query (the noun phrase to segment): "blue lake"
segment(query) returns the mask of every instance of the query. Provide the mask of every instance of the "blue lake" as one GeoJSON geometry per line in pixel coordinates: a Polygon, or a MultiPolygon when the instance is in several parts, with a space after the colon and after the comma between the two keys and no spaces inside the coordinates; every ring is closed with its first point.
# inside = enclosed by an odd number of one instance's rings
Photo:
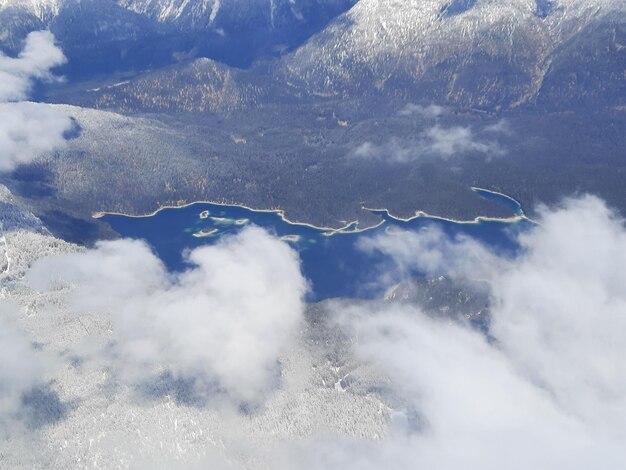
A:
{"type": "MultiPolygon", "coordinates": [[[[517,222],[484,220],[473,223],[459,223],[427,216],[421,216],[408,220],[394,218],[384,210],[371,210],[382,218],[380,226],[359,232],[356,226],[350,226],[341,231],[331,231],[306,225],[289,223],[277,212],[256,211],[243,207],[201,203],[197,203],[180,208],[167,208],[147,217],[132,217],[114,214],[106,214],[101,218],[123,237],[146,239],[170,270],[177,271],[187,267],[182,253],[186,249],[214,243],[224,236],[235,234],[249,224],[257,225],[282,238],[299,252],[304,275],[310,280],[313,289],[307,300],[314,301],[337,297],[376,298],[387,286],[372,287],[374,280],[378,278],[379,270],[386,260],[380,253],[368,254],[359,249],[358,242],[363,237],[369,237],[396,229],[417,231],[436,226],[451,236],[463,234],[477,239],[498,251],[513,255],[518,248],[513,234],[530,226],[531,222],[523,218],[517,222]]],[[[482,196],[511,208],[511,216],[520,216],[524,213],[516,202],[505,196],[480,190],[475,190],[482,196]]]]}

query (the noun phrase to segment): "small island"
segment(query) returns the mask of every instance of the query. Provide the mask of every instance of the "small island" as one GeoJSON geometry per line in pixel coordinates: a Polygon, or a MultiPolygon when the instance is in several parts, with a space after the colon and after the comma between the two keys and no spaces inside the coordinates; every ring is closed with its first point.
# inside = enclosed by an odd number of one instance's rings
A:
{"type": "Polygon", "coordinates": [[[219,229],[215,228],[204,228],[199,231],[193,234],[194,237],[199,238],[211,236],[217,233],[219,229]]]}
{"type": "Polygon", "coordinates": [[[301,236],[297,235],[286,235],[279,238],[283,241],[296,243],[300,241],[301,240],[301,236]]]}
{"type": "Polygon", "coordinates": [[[246,224],[250,221],[248,218],[233,219],[234,218],[224,217],[210,217],[210,218],[213,222],[213,223],[221,225],[237,225],[241,226],[246,224]]]}

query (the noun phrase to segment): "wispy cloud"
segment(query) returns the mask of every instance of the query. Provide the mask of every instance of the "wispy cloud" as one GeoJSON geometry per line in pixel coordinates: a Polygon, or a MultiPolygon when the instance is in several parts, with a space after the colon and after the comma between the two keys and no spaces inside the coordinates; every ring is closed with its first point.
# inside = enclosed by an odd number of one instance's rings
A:
{"type": "Polygon", "coordinates": [[[65,144],[65,133],[72,129],[73,123],[65,114],[52,107],[42,104],[27,102],[17,103],[0,103],[0,171],[11,170],[20,164],[28,163],[41,154],[61,149],[65,144]]]}
{"type": "MultiPolygon", "coordinates": [[[[53,372],[54,364],[49,356],[37,350],[26,332],[20,330],[11,320],[19,315],[17,308],[5,301],[0,301],[0,355],[2,359],[0,363],[0,438],[4,438],[8,435],[16,435],[24,425],[35,424],[29,422],[32,418],[32,408],[28,398],[35,397],[40,390],[45,390],[44,377],[48,374],[53,372]]],[[[45,409],[37,416],[41,418],[45,415],[45,409]]]]}
{"type": "Polygon", "coordinates": [[[497,143],[485,139],[481,139],[476,136],[470,127],[457,126],[446,128],[439,126],[434,126],[425,132],[424,137],[426,148],[426,152],[446,158],[450,158],[456,155],[461,155],[469,153],[476,153],[488,156],[496,156],[501,155],[505,152],[497,143]]]}
{"type": "Polygon", "coordinates": [[[32,389],[41,380],[44,370],[43,365],[37,356],[26,336],[4,319],[13,313],[5,304],[1,304],[0,353],[3,359],[0,363],[0,415],[6,416],[6,414],[19,408],[22,394],[32,389]]]}
{"type": "Polygon", "coordinates": [[[483,130],[483,132],[498,134],[502,134],[509,135],[513,133],[510,123],[507,119],[500,119],[499,121],[493,124],[486,126],[483,130]]]}
{"type": "Polygon", "coordinates": [[[506,468],[611,468],[626,464],[626,452],[622,445],[626,420],[626,346],[622,339],[626,331],[626,275],[622,267],[626,262],[626,229],[622,220],[595,197],[566,200],[562,207],[541,210],[541,224],[519,237],[523,250],[516,259],[496,257],[471,239],[449,239],[443,232],[391,234],[373,239],[366,249],[379,249],[395,258],[399,266],[415,265],[458,278],[487,278],[492,289],[490,338],[460,323],[431,318],[417,307],[394,304],[384,306],[368,304],[349,307],[337,306],[334,316],[354,341],[356,355],[384,371],[420,417],[414,424],[378,443],[327,441],[298,449],[299,468],[318,469],[440,468],[453,470],[462,467],[493,469],[506,468]]]}
{"type": "MultiPolygon", "coordinates": [[[[410,276],[414,269],[459,280],[479,278],[489,284],[490,322],[488,336],[461,321],[430,316],[417,305],[376,302],[339,302],[326,306],[330,315],[316,317],[315,323],[326,322],[335,336],[343,338],[340,361],[355,362],[367,370],[360,387],[348,385],[341,391],[319,385],[321,397],[366,395],[372,406],[390,417],[387,433],[371,441],[326,434],[293,437],[279,422],[278,440],[268,435],[274,424],[262,428],[259,435],[237,434],[241,447],[224,447],[206,464],[219,468],[258,468],[319,470],[438,469],[478,468],[547,469],[621,468],[626,462],[624,446],[626,415],[626,318],[626,229],[623,221],[596,197],[566,200],[560,207],[539,209],[541,222],[517,237],[522,249],[514,259],[501,256],[469,237],[451,238],[441,231],[391,232],[361,241],[361,249],[383,253],[391,262],[393,276],[410,276]],[[239,466],[237,451],[244,447],[249,465],[239,466]]],[[[168,370],[176,377],[195,380],[198,393],[223,393],[236,400],[258,401],[274,388],[277,362],[301,339],[303,295],[307,286],[301,275],[297,255],[284,243],[254,227],[215,246],[196,249],[189,254],[190,266],[182,273],[171,275],[143,242],[126,240],[102,243],[83,253],[37,262],[29,278],[43,289],[72,285],[74,310],[98,312],[112,319],[111,350],[99,351],[99,358],[122,379],[134,384],[152,380],[159,371],[168,370]]],[[[323,399],[304,408],[325,407],[331,417],[336,401],[323,399]]],[[[369,426],[367,417],[355,416],[355,426],[369,426]]],[[[290,391],[282,389],[281,402],[291,403],[290,391]]],[[[334,355],[321,340],[322,357],[334,355]]],[[[134,462],[132,445],[125,453],[134,462]]],[[[154,451],[155,461],[164,462],[158,451],[154,451]]],[[[280,415],[269,409],[270,419],[280,415]]]]}
{"type": "Polygon", "coordinates": [[[449,112],[448,108],[439,105],[433,104],[426,106],[410,103],[409,103],[401,109],[398,113],[401,116],[419,116],[424,118],[431,119],[437,118],[448,114],[449,112]]]}
{"type": "Polygon", "coordinates": [[[63,53],[54,43],[54,36],[49,31],[37,31],[29,34],[26,39],[24,47],[19,56],[15,58],[7,56],[0,52],[0,102],[19,101],[27,98],[34,80],[52,80],[54,76],[50,73],[51,69],[65,63],[66,59],[63,53]]]}
{"type": "Polygon", "coordinates": [[[449,160],[472,156],[479,156],[487,160],[507,154],[506,149],[499,143],[499,137],[512,133],[508,122],[505,118],[496,123],[476,128],[466,125],[444,125],[442,119],[451,114],[450,108],[433,104],[427,106],[410,103],[397,112],[398,116],[409,117],[415,116],[421,118],[428,125],[415,137],[391,137],[385,142],[379,142],[367,141],[355,147],[347,156],[352,159],[377,160],[393,163],[427,162],[439,159],[444,160],[449,160]]]}
{"type": "Polygon", "coordinates": [[[160,261],[144,242],[127,240],[100,243],[92,251],[39,261],[28,275],[35,286],[45,289],[61,282],[75,284],[74,307],[80,311],[96,311],[110,315],[113,321],[115,342],[108,358],[124,380],[132,384],[140,384],[152,381],[163,371],[178,379],[188,381],[197,395],[206,398],[224,393],[235,401],[259,403],[274,386],[280,371],[278,359],[296,339],[303,316],[303,298],[308,286],[300,272],[298,256],[289,246],[260,229],[252,227],[215,245],[196,249],[188,253],[189,269],[177,274],[169,274],[160,261]]]}
{"type": "Polygon", "coordinates": [[[380,160],[392,163],[404,163],[426,161],[436,159],[449,160],[470,155],[478,155],[486,159],[503,155],[506,151],[495,141],[478,135],[469,127],[460,126],[446,127],[435,125],[423,131],[417,139],[406,139],[393,137],[383,144],[376,144],[372,142],[365,142],[354,149],[349,156],[353,159],[380,160]]]}

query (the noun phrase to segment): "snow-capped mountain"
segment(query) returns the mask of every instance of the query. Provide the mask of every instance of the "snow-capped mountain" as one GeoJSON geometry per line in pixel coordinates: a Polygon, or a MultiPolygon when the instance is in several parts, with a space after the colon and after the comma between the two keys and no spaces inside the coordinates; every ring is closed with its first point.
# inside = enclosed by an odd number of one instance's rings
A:
{"type": "Polygon", "coordinates": [[[209,25],[214,23],[221,7],[221,0],[202,0],[191,2],[188,0],[118,0],[118,4],[134,12],[148,16],[164,22],[175,21],[188,18],[192,24],[199,24],[209,25]]]}
{"type": "MultiPolygon", "coordinates": [[[[574,76],[583,61],[586,75],[605,74],[605,78],[619,83],[626,63],[626,3],[620,0],[411,0],[401,2],[391,0],[360,0],[357,5],[284,61],[284,72],[291,82],[300,83],[303,88],[326,94],[341,94],[351,89],[362,93],[371,90],[392,90],[417,91],[432,99],[443,99],[468,106],[482,107],[515,106],[534,99],[560,74],[565,80],[563,66],[574,76]],[[587,66],[590,61],[596,62],[594,67],[587,66]],[[563,60],[563,54],[569,54],[569,59],[563,60]]],[[[581,76],[563,88],[566,93],[569,85],[580,88],[588,85],[581,76]]]]}
{"type": "Polygon", "coordinates": [[[195,56],[206,56],[237,66],[246,66],[259,57],[274,56],[297,46],[328,23],[332,19],[352,6],[356,0],[0,0],[0,49],[14,53],[20,50],[21,42],[28,32],[44,28],[50,29],[56,36],[70,60],[69,75],[84,76],[86,70],[96,74],[108,71],[148,68],[195,56]],[[72,69],[77,63],[85,65],[84,70],[72,69]]]}
{"type": "MultiPolygon", "coordinates": [[[[221,21],[231,23],[236,20],[249,21],[253,18],[267,19],[272,27],[291,21],[306,23],[309,16],[320,16],[320,12],[344,11],[357,0],[182,0],[99,0],[100,5],[112,4],[160,22],[179,22],[201,28],[210,27],[221,21]]],[[[21,9],[33,14],[42,21],[59,15],[63,8],[78,7],[88,2],[85,0],[0,0],[0,9],[13,8],[21,9]]]]}
{"type": "Polygon", "coordinates": [[[306,24],[313,17],[317,16],[321,13],[335,11],[339,13],[355,2],[343,0],[320,0],[316,1],[298,0],[168,0],[116,0],[119,5],[137,13],[148,16],[162,22],[179,22],[196,28],[217,27],[221,24],[249,23],[253,21],[266,23],[267,27],[274,29],[294,23],[306,24]]]}
{"type": "Polygon", "coordinates": [[[127,85],[93,94],[94,98],[80,103],[113,106],[123,101],[125,107],[136,105],[139,110],[165,110],[218,110],[281,99],[286,95],[317,97],[350,96],[359,99],[373,95],[393,96],[402,100],[443,103],[456,107],[494,111],[536,106],[552,110],[569,110],[580,107],[617,107],[626,105],[626,86],[623,74],[626,67],[626,3],[618,0],[409,0],[401,2],[390,0],[360,0],[352,9],[336,18],[324,30],[310,38],[305,44],[273,65],[243,72],[223,69],[207,62],[182,65],[141,77],[127,85]],[[227,101],[221,93],[206,93],[207,89],[229,92],[227,101]]]}
{"type": "Polygon", "coordinates": [[[0,0],[0,10],[11,8],[24,10],[32,14],[41,20],[45,20],[51,17],[58,15],[62,4],[66,3],[66,0],[0,0]]]}
{"type": "MultiPolygon", "coordinates": [[[[281,55],[283,59],[270,70],[271,77],[252,77],[256,87],[265,80],[285,83],[298,94],[317,96],[384,94],[491,110],[506,109],[537,103],[548,108],[561,109],[590,104],[621,106],[626,92],[622,73],[626,66],[626,3],[621,0],[404,0],[221,0],[0,0],[0,46],[10,51],[19,48],[21,38],[30,30],[49,27],[56,35],[69,58],[69,76],[95,75],[120,70],[154,68],[201,55],[232,66],[247,66],[260,57],[281,55]],[[282,54],[292,48],[293,54],[282,54]]],[[[232,82],[248,88],[249,73],[241,77],[234,71],[232,82]]],[[[213,104],[195,103],[201,109],[215,109],[213,104]]],[[[193,80],[180,85],[194,88],[193,80]]],[[[142,86],[141,94],[153,93],[142,86]]]]}

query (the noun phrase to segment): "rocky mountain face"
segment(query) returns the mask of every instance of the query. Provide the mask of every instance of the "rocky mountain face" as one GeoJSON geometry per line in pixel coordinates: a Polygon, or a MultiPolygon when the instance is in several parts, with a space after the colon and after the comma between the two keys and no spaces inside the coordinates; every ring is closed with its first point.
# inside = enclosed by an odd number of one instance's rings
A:
{"type": "Polygon", "coordinates": [[[626,3],[614,0],[562,0],[558,1],[534,0],[473,1],[427,0],[399,2],[391,0],[360,0],[352,9],[333,20],[330,25],[293,52],[270,64],[261,64],[244,71],[208,61],[189,62],[140,77],[126,86],[100,91],[80,104],[115,107],[123,99],[126,111],[134,109],[127,103],[138,103],[134,110],[213,110],[306,99],[389,97],[403,101],[447,104],[456,108],[496,112],[506,110],[537,108],[549,111],[561,111],[585,108],[617,108],[626,105],[626,3]],[[194,96],[191,106],[184,96],[194,96]],[[229,92],[228,100],[220,90],[229,92]],[[187,91],[179,98],[181,88],[187,91]]]}
{"type": "Polygon", "coordinates": [[[13,54],[20,50],[21,42],[28,32],[40,29],[49,29],[54,33],[70,60],[64,72],[74,78],[84,78],[117,71],[134,71],[166,65],[198,56],[207,56],[238,67],[247,66],[258,58],[276,56],[297,46],[323,27],[332,19],[352,6],[356,0],[82,0],[0,0],[0,48],[13,54]]]}
{"type": "Polygon", "coordinates": [[[164,23],[176,23],[198,29],[240,27],[245,25],[254,26],[262,26],[268,30],[278,30],[286,28],[293,28],[294,24],[305,24],[320,20],[326,16],[330,15],[334,16],[350,7],[356,1],[340,0],[198,0],[194,1],[184,0],[115,0],[118,5],[131,11],[147,16],[164,23]]]}
{"type": "Polygon", "coordinates": [[[61,8],[68,0],[0,0],[0,9],[5,10],[11,9],[23,11],[25,13],[29,13],[38,18],[39,20],[44,21],[59,14],[61,8]]]}
{"type": "Polygon", "coordinates": [[[361,0],[356,6],[284,61],[281,70],[290,80],[315,93],[340,95],[383,92],[454,104],[462,107],[495,110],[539,103],[548,108],[563,108],[567,105],[601,101],[605,104],[624,99],[624,72],[626,65],[626,4],[613,0],[539,0],[502,0],[498,1],[436,0],[398,2],[391,0],[361,0]]]}

